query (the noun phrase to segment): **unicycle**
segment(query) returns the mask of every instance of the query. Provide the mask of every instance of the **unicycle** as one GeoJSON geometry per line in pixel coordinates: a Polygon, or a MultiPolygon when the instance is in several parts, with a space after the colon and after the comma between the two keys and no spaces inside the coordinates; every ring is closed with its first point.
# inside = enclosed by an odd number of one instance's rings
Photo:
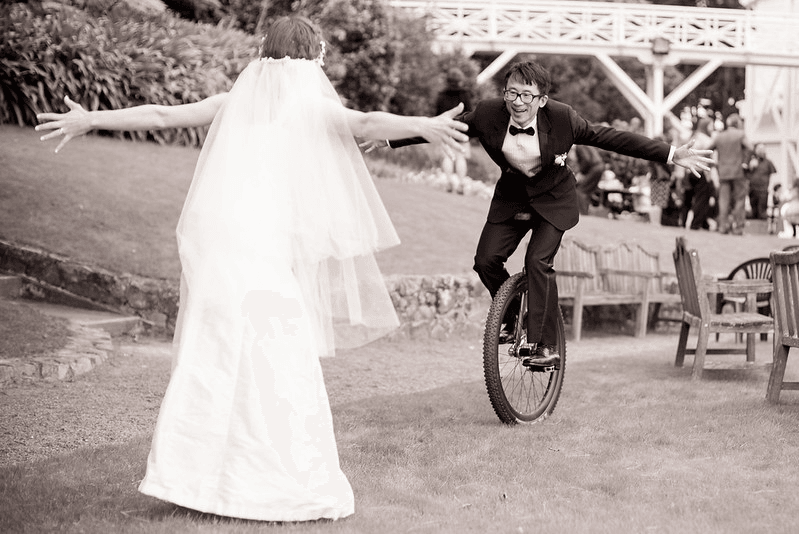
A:
{"type": "Polygon", "coordinates": [[[506,424],[532,423],[544,419],[552,413],[559,399],[564,378],[566,359],[566,349],[564,325],[560,307],[557,308],[557,346],[560,357],[560,366],[539,367],[525,365],[523,356],[518,349],[523,342],[526,329],[526,316],[520,310],[527,311],[527,276],[522,272],[510,277],[501,287],[494,298],[487,316],[483,345],[483,361],[486,389],[494,411],[501,421],[506,424]],[[499,339],[504,320],[515,316],[515,335],[509,340],[499,339]]]}

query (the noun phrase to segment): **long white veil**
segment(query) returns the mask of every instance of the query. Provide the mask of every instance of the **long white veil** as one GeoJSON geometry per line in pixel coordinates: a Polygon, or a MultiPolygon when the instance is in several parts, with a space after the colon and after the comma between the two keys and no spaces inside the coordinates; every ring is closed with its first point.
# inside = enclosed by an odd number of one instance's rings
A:
{"type": "Polygon", "coordinates": [[[269,272],[284,267],[299,285],[304,313],[308,315],[319,356],[332,354],[335,347],[351,347],[366,343],[396,328],[398,321],[373,253],[400,243],[346,122],[344,109],[335,91],[317,61],[282,58],[255,60],[242,72],[209,130],[177,228],[178,245],[183,271],[180,314],[176,331],[176,343],[193,320],[183,312],[188,299],[193,299],[188,309],[214,309],[223,329],[227,314],[234,316],[249,292],[270,287],[269,272]]]}

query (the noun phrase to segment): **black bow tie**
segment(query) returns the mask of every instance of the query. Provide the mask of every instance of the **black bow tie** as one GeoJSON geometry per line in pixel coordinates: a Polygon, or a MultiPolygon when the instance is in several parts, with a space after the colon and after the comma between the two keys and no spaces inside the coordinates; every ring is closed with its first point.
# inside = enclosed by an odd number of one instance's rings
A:
{"type": "Polygon", "coordinates": [[[511,124],[509,128],[509,133],[514,136],[520,133],[528,134],[532,136],[535,135],[535,130],[533,127],[523,128],[519,128],[511,124]]]}

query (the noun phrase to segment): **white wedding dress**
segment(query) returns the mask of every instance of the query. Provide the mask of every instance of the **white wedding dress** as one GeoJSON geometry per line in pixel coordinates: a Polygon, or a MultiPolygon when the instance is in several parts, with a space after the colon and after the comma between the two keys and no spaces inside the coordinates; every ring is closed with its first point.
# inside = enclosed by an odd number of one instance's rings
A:
{"type": "Polygon", "coordinates": [[[176,232],[183,271],[172,375],[160,411],[141,492],[198,511],[252,520],[293,521],[344,517],[354,512],[353,492],[340,467],[330,409],[318,357],[333,354],[335,347],[358,346],[390,331],[399,323],[373,256],[374,252],[399,242],[344,118],[344,109],[317,61],[264,59],[252,62],[240,75],[209,131],[176,232]]]}

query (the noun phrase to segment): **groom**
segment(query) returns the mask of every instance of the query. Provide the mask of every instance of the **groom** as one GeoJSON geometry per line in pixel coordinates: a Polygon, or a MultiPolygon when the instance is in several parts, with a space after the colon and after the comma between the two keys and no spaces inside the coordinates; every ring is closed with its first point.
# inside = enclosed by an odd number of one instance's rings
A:
{"type": "MultiPolygon", "coordinates": [[[[696,173],[698,169],[707,169],[709,151],[693,151],[687,145],[676,149],[668,144],[633,133],[592,124],[583,119],[568,105],[549,99],[550,76],[547,70],[535,62],[522,62],[512,65],[506,73],[503,97],[481,101],[475,109],[455,118],[467,124],[469,138],[476,137],[501,171],[477,248],[474,269],[493,298],[509,275],[504,265],[527,233],[532,231],[524,262],[528,281],[528,309],[526,342],[519,354],[530,354],[524,364],[534,366],[559,366],[560,358],[556,348],[556,315],[558,296],[553,260],[565,231],[575,226],[579,218],[579,205],[574,174],[566,163],[567,155],[573,144],[589,145],[629,156],[665,163],[673,162],[696,173]]],[[[388,142],[392,148],[425,141],[419,138],[388,142]]],[[[513,324],[507,324],[502,337],[511,337],[513,324]]]]}

